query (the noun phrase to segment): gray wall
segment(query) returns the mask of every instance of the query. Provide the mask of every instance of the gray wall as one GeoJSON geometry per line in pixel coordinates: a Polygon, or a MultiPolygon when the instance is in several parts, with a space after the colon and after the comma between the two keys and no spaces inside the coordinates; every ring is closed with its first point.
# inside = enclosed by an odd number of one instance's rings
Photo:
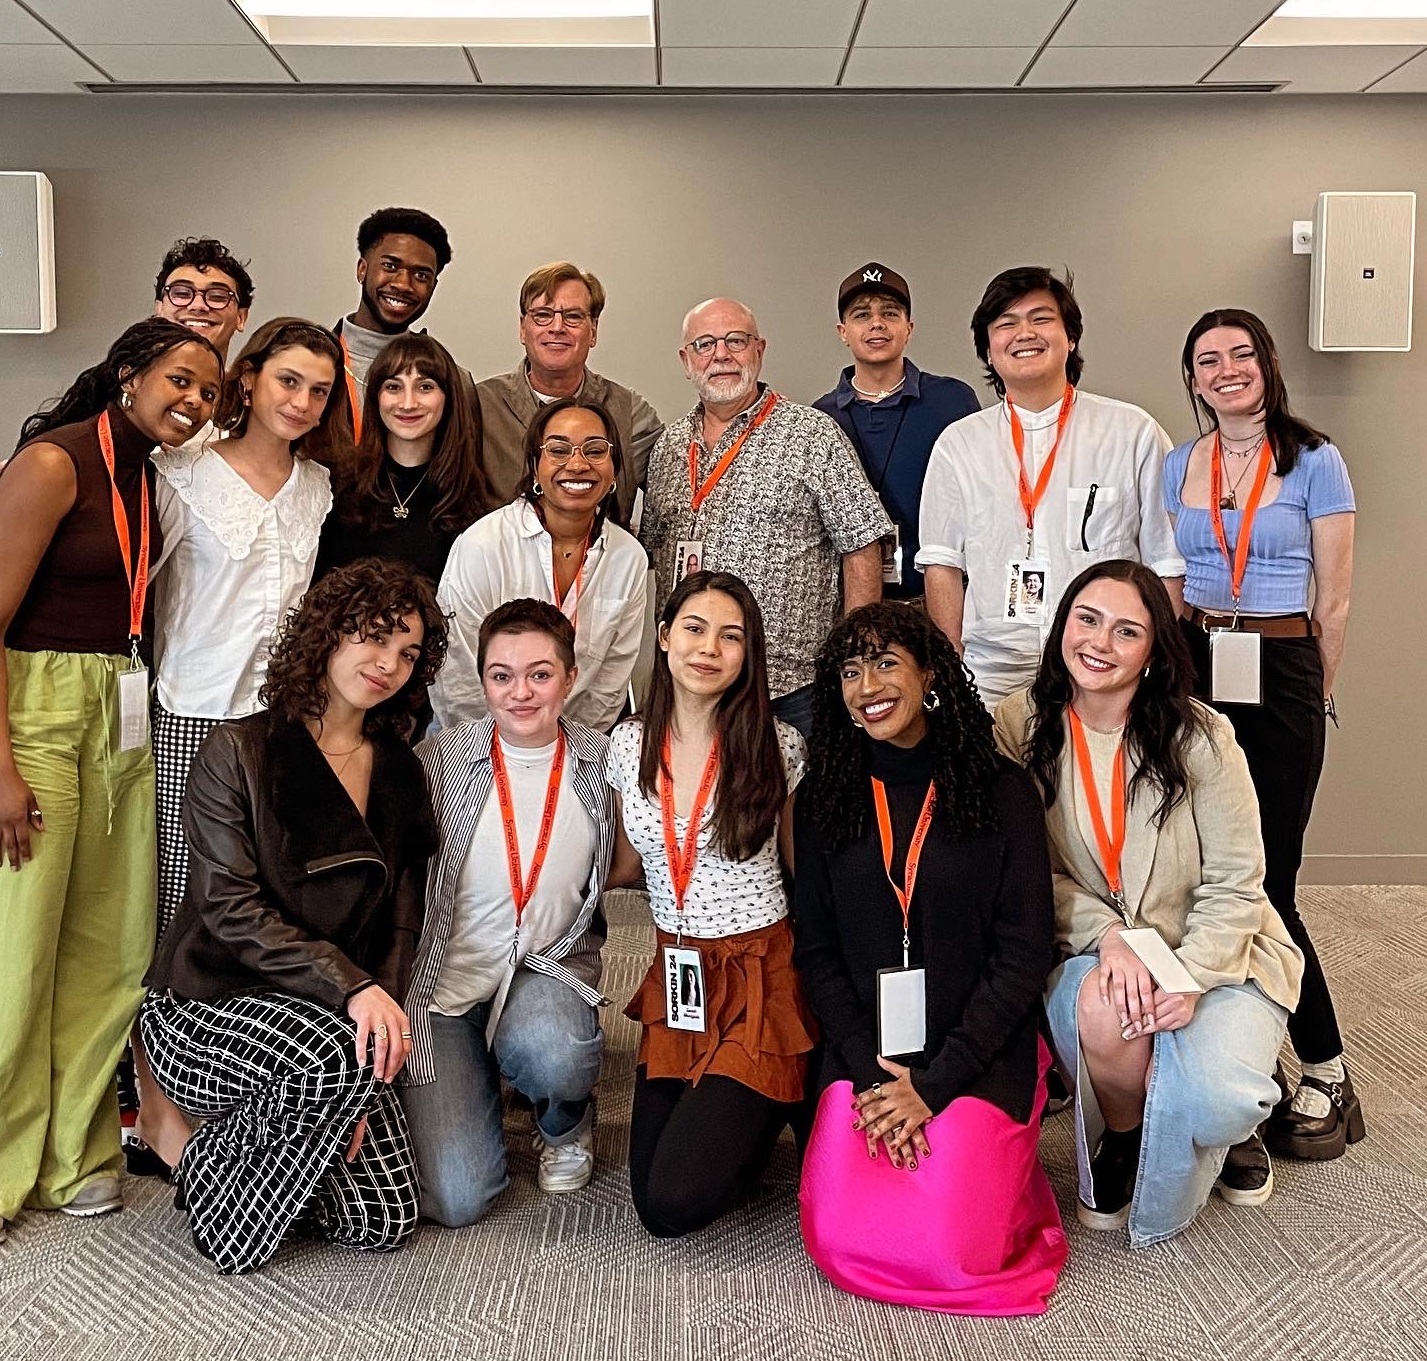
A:
{"type": "Polygon", "coordinates": [[[611,293],[594,366],[644,391],[668,418],[692,404],[675,356],[681,314],[701,297],[727,291],[751,303],[770,342],[765,373],[784,393],[807,401],[830,385],[845,354],[833,331],[835,282],[872,256],[911,278],[918,330],[911,351],[922,367],[976,377],[966,320],[985,280],[1002,267],[1032,260],[1073,266],[1086,319],[1087,387],[1145,405],[1178,440],[1193,430],[1176,368],[1185,329],[1207,306],[1243,305],[1263,314],[1278,338],[1296,407],[1332,434],[1348,458],[1359,500],[1359,548],[1353,620],[1338,694],[1344,730],[1334,734],[1310,838],[1308,877],[1337,882],[1427,882],[1427,725],[1410,717],[1424,678],[1422,546],[1427,540],[1422,408],[1427,355],[1313,355],[1305,346],[1309,259],[1289,254],[1289,222],[1310,216],[1319,190],[1414,190],[1427,197],[1427,104],[1414,98],[1160,97],[320,98],[73,97],[0,99],[0,168],[45,170],[56,185],[61,329],[47,338],[0,337],[0,431],[58,390],[148,304],[156,262],[176,234],[214,233],[251,258],[259,289],[255,321],[283,310],[330,321],[354,304],[352,231],[366,211],[386,203],[418,203],[447,222],[457,251],[429,314],[430,326],[477,375],[509,368],[515,356],[516,288],[529,268],[564,255],[599,273],[611,293]]]}

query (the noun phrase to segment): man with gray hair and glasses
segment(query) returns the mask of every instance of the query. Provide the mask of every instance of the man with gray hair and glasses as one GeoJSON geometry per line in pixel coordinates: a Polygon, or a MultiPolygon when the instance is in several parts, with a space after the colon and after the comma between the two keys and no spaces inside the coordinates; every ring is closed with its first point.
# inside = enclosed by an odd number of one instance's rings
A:
{"type": "Polygon", "coordinates": [[[759,381],[766,342],[751,311],[739,301],[716,297],[698,305],[685,316],[679,357],[700,400],[690,413],[666,427],[650,457],[641,538],[651,553],[656,577],[656,615],[682,577],[698,569],[731,572],[748,583],[763,612],[774,713],[806,734],[810,729],[813,658],[839,614],[881,597],[880,538],[893,528],[849,442],[829,416],[785,398],[759,381]]]}

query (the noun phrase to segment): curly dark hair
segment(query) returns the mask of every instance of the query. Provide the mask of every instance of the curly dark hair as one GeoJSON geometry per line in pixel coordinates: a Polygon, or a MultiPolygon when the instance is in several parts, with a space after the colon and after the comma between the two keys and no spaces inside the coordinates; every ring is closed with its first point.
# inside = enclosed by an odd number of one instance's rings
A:
{"type": "Polygon", "coordinates": [[[1157,790],[1161,796],[1152,818],[1158,827],[1187,792],[1186,752],[1196,733],[1207,731],[1207,713],[1193,701],[1194,664],[1163,581],[1148,566],[1125,559],[1110,559],[1086,568],[1069,584],[1059,604],[1031,692],[1032,715],[1024,747],[1025,766],[1040,788],[1047,808],[1053,805],[1057,796],[1059,767],[1065,740],[1064,713],[1072,698],[1072,681],[1063,656],[1063,638],[1069,617],[1084,589],[1098,579],[1122,581],[1134,586],[1150,615],[1152,636],[1148,675],[1141,679],[1132,698],[1125,730],[1125,744],[1134,755],[1136,769],[1126,791],[1131,799],[1139,786],[1157,790]]]}
{"type": "Polygon", "coordinates": [[[989,283],[973,314],[971,326],[977,356],[982,362],[986,379],[1000,397],[1006,395],[1004,382],[989,361],[989,330],[996,319],[1015,303],[1031,292],[1048,291],[1055,299],[1071,348],[1066,363],[1066,377],[1071,386],[1078,386],[1085,362],[1080,343],[1083,333],[1083,316],[1073,291],[1074,276],[1067,267],[1063,281],[1045,266],[1022,266],[1003,271],[989,283]]]}
{"type": "Polygon", "coordinates": [[[203,272],[215,270],[225,275],[233,281],[239,309],[249,309],[256,289],[246,267],[249,262],[239,260],[217,239],[206,237],[190,237],[177,240],[163,258],[155,283],[155,301],[160,300],[169,277],[177,268],[188,266],[203,272]]]}
{"type": "Polygon", "coordinates": [[[329,662],[344,638],[394,630],[405,615],[418,614],[424,626],[421,657],[404,686],[366,713],[364,728],[368,736],[384,730],[405,739],[426,700],[427,690],[444,662],[448,643],[447,620],[436,601],[431,583],[405,563],[366,557],[329,573],[305,594],[298,607],[290,611],[272,647],[266,678],[259,694],[260,702],[289,721],[322,720],[328,704],[327,675],[329,662]]]}
{"type": "Polygon", "coordinates": [[[597,508],[592,525],[591,539],[596,538],[607,518],[625,528],[627,518],[622,512],[618,496],[618,482],[623,473],[623,453],[618,427],[612,413],[603,404],[574,396],[555,400],[544,405],[534,414],[526,430],[523,443],[525,473],[517,489],[517,496],[525,498],[539,513],[538,469],[546,428],[556,415],[569,410],[587,410],[599,417],[612,447],[610,453],[614,478],[610,490],[597,508]]]}
{"type": "Polygon", "coordinates": [[[364,255],[387,235],[409,235],[424,242],[435,253],[437,261],[436,271],[439,276],[453,256],[448,234],[444,226],[430,214],[416,208],[386,207],[375,211],[362,221],[357,232],[357,247],[359,255],[364,255]]]}
{"type": "Polygon", "coordinates": [[[797,797],[808,802],[814,823],[834,850],[863,837],[870,814],[869,738],[852,724],[842,694],[841,668],[849,658],[875,658],[894,644],[905,649],[920,667],[931,671],[938,705],[927,714],[928,735],[933,747],[933,780],[937,793],[935,818],[949,836],[961,839],[997,829],[992,790],[999,774],[992,722],[968,670],[949,641],[922,610],[906,602],[886,601],[855,609],[833,628],[818,654],[815,665],[809,771],[797,797]]]}

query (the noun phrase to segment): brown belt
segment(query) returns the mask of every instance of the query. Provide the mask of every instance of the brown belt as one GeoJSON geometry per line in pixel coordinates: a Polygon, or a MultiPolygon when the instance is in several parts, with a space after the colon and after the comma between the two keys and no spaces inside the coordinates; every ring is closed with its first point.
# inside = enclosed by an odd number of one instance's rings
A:
{"type": "Polygon", "coordinates": [[[1242,631],[1255,633],[1267,637],[1321,637],[1321,624],[1304,614],[1265,616],[1239,615],[1236,624],[1233,615],[1207,612],[1193,606],[1189,618],[1192,625],[1200,627],[1206,632],[1217,629],[1237,628],[1242,631]]]}

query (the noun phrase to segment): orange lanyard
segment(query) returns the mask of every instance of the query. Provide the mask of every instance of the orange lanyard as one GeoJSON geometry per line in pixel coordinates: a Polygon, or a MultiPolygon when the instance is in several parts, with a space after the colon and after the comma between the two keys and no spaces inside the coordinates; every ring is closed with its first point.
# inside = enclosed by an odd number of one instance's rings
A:
{"type": "MultiPolygon", "coordinates": [[[[581,551],[580,560],[573,586],[575,597],[573,607],[568,616],[573,627],[577,627],[579,603],[583,590],[585,564],[590,548],[590,538],[588,534],[581,551]]],[[[559,594],[558,573],[554,560],[554,542],[551,538],[552,556],[551,561],[554,604],[564,613],[564,602],[559,594]]]]}
{"type": "Polygon", "coordinates": [[[697,513],[703,503],[734,461],[750,434],[765,421],[779,399],[778,394],[770,390],[761,408],[718,462],[706,480],[701,485],[698,479],[698,462],[699,444],[697,438],[691,440],[688,452],[689,474],[691,494],[691,511],[697,513]]]}
{"type": "Polygon", "coordinates": [[[107,410],[99,415],[98,436],[102,454],[111,485],[114,526],[130,591],[129,637],[131,648],[131,658],[137,665],[139,641],[142,635],[142,624],[149,579],[150,535],[148,481],[146,467],[141,467],[141,526],[138,562],[132,560],[131,541],[127,513],[115,479],[116,459],[109,414],[107,410]]]}
{"type": "Polygon", "coordinates": [[[1101,860],[1114,906],[1124,914],[1125,910],[1121,862],[1126,833],[1126,791],[1123,738],[1117,746],[1112,767],[1111,792],[1111,828],[1107,832],[1088,745],[1082,722],[1072,708],[1067,707],[1066,713],[1069,721],[1076,760],[1101,860]]]}
{"type": "Polygon", "coordinates": [[[1018,463],[1018,492],[1025,516],[1027,529],[1027,556],[1032,552],[1035,514],[1048,486],[1059,448],[1068,423],[1075,396],[1075,388],[1067,383],[1058,415],[1055,440],[1032,489],[1027,476],[1025,461],[1025,438],[1023,426],[1008,393],[1005,398],[1010,424],[1012,440],[1018,463]]]}
{"type": "Polygon", "coordinates": [[[1258,466],[1247,503],[1242,512],[1239,535],[1231,556],[1224,527],[1221,503],[1223,474],[1220,435],[1216,428],[1211,453],[1209,511],[1213,530],[1221,552],[1231,571],[1231,592],[1234,603],[1234,612],[1237,617],[1243,580],[1246,572],[1252,524],[1262,497],[1272,459],[1271,445],[1266,436],[1260,450],[1258,466]]]}
{"type": "Polygon", "coordinates": [[[528,876],[522,881],[517,826],[507,771],[498,733],[492,733],[491,763],[498,796],[506,850],[508,874],[514,901],[517,931],[526,907],[533,896],[548,852],[556,814],[566,754],[566,737],[562,728],[558,736],[543,808],[537,841],[528,876]]]}
{"type": "Polygon", "coordinates": [[[662,747],[660,779],[660,798],[661,816],[667,863],[675,894],[676,910],[682,919],[685,897],[693,876],[698,852],[697,840],[705,809],[718,773],[719,763],[719,741],[716,737],[711,745],[689,817],[684,844],[680,845],[677,837],[670,738],[666,729],[662,747]]]}
{"type": "Polygon", "coordinates": [[[909,967],[910,929],[910,904],[914,891],[923,845],[930,829],[936,798],[935,783],[929,784],[908,850],[904,870],[904,887],[899,887],[893,878],[891,870],[894,847],[891,820],[884,785],[880,780],[872,778],[872,787],[885,872],[901,909],[903,929],[902,943],[904,968],[909,967]]]}
{"type": "Polygon", "coordinates": [[[351,365],[351,355],[345,338],[339,330],[338,337],[344,361],[344,372],[351,410],[351,417],[354,439],[359,441],[361,437],[362,411],[361,400],[359,396],[357,383],[351,365]]]}

